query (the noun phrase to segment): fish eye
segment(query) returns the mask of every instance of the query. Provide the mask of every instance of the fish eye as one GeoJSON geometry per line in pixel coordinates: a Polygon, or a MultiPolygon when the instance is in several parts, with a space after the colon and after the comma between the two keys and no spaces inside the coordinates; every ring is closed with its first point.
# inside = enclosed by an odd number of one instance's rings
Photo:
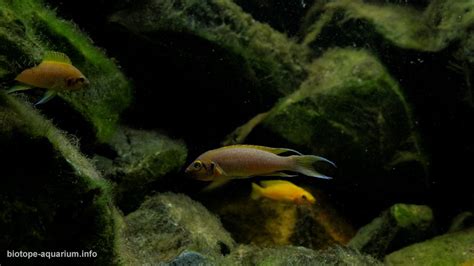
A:
{"type": "Polygon", "coordinates": [[[202,167],[202,163],[199,161],[197,161],[193,163],[193,167],[196,169],[200,169],[202,167]]]}
{"type": "Polygon", "coordinates": [[[307,200],[307,199],[306,195],[303,195],[302,198],[306,200],[307,200]]]}
{"type": "Polygon", "coordinates": [[[81,77],[77,79],[77,82],[83,83],[85,80],[83,77],[81,77]]]}

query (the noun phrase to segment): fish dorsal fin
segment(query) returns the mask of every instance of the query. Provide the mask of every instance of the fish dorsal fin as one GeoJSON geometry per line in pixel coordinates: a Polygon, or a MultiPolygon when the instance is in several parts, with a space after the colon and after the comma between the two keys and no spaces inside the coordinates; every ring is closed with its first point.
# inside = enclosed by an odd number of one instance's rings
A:
{"type": "Polygon", "coordinates": [[[264,187],[269,187],[277,185],[293,185],[294,187],[294,184],[288,181],[282,180],[266,180],[264,181],[260,181],[261,185],[264,187]]]}
{"type": "Polygon", "coordinates": [[[46,51],[43,57],[43,61],[51,61],[64,63],[68,64],[72,64],[71,61],[67,55],[63,53],[54,51],[46,51]]]}
{"type": "Polygon", "coordinates": [[[291,152],[295,153],[299,155],[303,155],[301,153],[295,150],[286,148],[276,148],[263,146],[255,145],[241,144],[243,145],[236,145],[226,146],[222,148],[251,148],[269,152],[275,154],[280,154],[286,152],[291,152]]]}

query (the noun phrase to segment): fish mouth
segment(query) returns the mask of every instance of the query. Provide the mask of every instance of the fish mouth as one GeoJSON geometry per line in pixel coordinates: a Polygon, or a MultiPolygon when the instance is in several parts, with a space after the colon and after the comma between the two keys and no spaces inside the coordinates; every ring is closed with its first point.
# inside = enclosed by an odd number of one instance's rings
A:
{"type": "Polygon", "coordinates": [[[186,175],[191,176],[193,175],[192,171],[188,168],[186,169],[184,170],[186,171],[184,171],[186,175]]]}
{"type": "Polygon", "coordinates": [[[184,171],[186,175],[192,178],[199,179],[198,173],[197,173],[188,167],[188,168],[184,170],[186,171],[184,171]]]}

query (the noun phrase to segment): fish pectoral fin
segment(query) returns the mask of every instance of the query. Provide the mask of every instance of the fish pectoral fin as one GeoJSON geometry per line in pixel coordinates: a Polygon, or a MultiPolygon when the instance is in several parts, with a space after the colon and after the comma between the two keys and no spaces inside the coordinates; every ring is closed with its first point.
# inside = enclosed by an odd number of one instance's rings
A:
{"type": "Polygon", "coordinates": [[[294,177],[298,175],[294,174],[287,174],[283,172],[273,172],[275,173],[271,173],[260,175],[261,176],[268,176],[283,177],[294,177]]]}
{"type": "Polygon", "coordinates": [[[227,177],[219,177],[217,178],[210,183],[212,184],[210,184],[204,188],[201,192],[207,192],[215,189],[224,185],[230,181],[231,179],[227,177]]]}
{"type": "Polygon", "coordinates": [[[43,104],[49,101],[55,96],[57,95],[57,92],[56,91],[48,90],[44,95],[42,99],[35,104],[35,106],[38,105],[43,104]]]}
{"type": "Polygon", "coordinates": [[[214,172],[215,176],[219,176],[218,177],[222,176],[226,176],[226,174],[224,170],[217,164],[213,162],[212,163],[214,170],[214,172]]]}
{"type": "Polygon", "coordinates": [[[16,85],[11,88],[7,90],[6,91],[7,94],[13,93],[14,92],[28,90],[33,88],[32,86],[24,85],[16,85]]]}

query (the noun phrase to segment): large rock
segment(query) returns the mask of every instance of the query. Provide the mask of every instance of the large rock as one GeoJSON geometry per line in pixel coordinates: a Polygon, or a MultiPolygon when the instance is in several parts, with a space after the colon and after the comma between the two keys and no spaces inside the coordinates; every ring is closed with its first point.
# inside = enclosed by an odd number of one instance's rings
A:
{"type": "MultiPolygon", "coordinates": [[[[472,58],[472,42],[474,19],[474,3],[469,0],[452,1],[446,0],[431,1],[423,10],[416,9],[408,5],[376,4],[363,1],[332,0],[325,3],[316,3],[308,13],[303,24],[303,43],[312,47],[315,52],[320,53],[329,47],[342,47],[349,46],[369,48],[380,57],[392,73],[396,74],[403,83],[405,91],[415,98],[417,104],[426,108],[438,103],[439,97],[432,94],[439,90],[446,100],[455,100],[473,107],[473,90],[470,82],[473,64],[468,58],[472,58]],[[450,90],[450,94],[446,95],[445,90],[447,86],[455,88],[450,90]],[[420,87],[426,88],[421,94],[420,87]],[[344,34],[333,34],[339,32],[344,34]],[[430,98],[436,102],[432,103],[430,98]]],[[[439,109],[435,105],[432,109],[439,109]]]]}
{"type": "MultiPolygon", "coordinates": [[[[0,250],[40,252],[45,251],[93,251],[98,255],[94,258],[86,259],[88,263],[100,265],[116,263],[118,253],[116,249],[117,237],[116,231],[119,217],[115,208],[112,204],[111,192],[108,183],[103,179],[90,161],[80,153],[74,141],[57,128],[48,120],[26,102],[0,92],[0,159],[2,163],[0,183],[0,250]]],[[[19,259],[18,264],[28,263],[27,259],[19,259]]]]}
{"type": "MultiPolygon", "coordinates": [[[[474,200],[470,187],[469,180],[464,177],[466,172],[470,171],[470,160],[473,156],[474,146],[472,138],[474,128],[465,126],[465,121],[471,120],[474,114],[474,104],[472,80],[474,65],[473,55],[474,47],[474,2],[470,0],[451,1],[447,0],[433,0],[424,8],[415,9],[409,5],[394,5],[397,1],[361,1],[333,0],[317,2],[307,16],[304,28],[305,35],[303,43],[308,44],[316,54],[321,54],[329,48],[340,47],[352,47],[368,49],[377,56],[391,74],[400,84],[400,88],[415,108],[415,123],[421,132],[424,148],[430,157],[430,190],[436,193],[435,198],[445,198],[437,204],[441,212],[454,216],[456,211],[450,206],[457,206],[461,209],[472,209],[474,200]],[[456,154],[456,156],[447,156],[447,154],[456,154]],[[448,197],[440,195],[453,195],[448,197]]],[[[418,199],[426,196],[419,194],[418,199]]],[[[398,1],[399,3],[408,2],[414,1],[398,1]]]]}
{"type": "Polygon", "coordinates": [[[182,183],[186,180],[170,177],[177,173],[185,162],[187,153],[186,147],[183,142],[170,139],[165,135],[150,131],[139,130],[121,127],[107,143],[110,150],[106,153],[102,155],[96,155],[94,158],[99,169],[103,171],[105,177],[117,184],[115,194],[117,203],[122,210],[127,213],[135,209],[139,206],[145,195],[151,191],[155,185],[162,191],[172,188],[173,183],[182,183]]]}
{"type": "Polygon", "coordinates": [[[430,52],[440,51],[455,41],[467,37],[468,31],[474,22],[474,4],[469,0],[450,1],[446,0],[438,0],[432,1],[423,12],[408,6],[385,4],[386,5],[367,3],[361,0],[332,0],[325,4],[317,3],[308,16],[307,21],[318,17],[314,23],[305,30],[307,33],[303,43],[316,46],[320,44],[318,39],[322,37],[323,41],[340,41],[339,37],[328,40],[321,31],[333,31],[339,28],[350,28],[354,27],[354,31],[350,32],[350,36],[355,38],[354,42],[361,40],[369,42],[376,38],[370,30],[371,28],[384,39],[392,44],[401,48],[430,52]],[[346,25],[333,23],[344,16],[346,25]],[[355,31],[355,29],[365,29],[365,32],[355,31]],[[359,22],[359,26],[351,24],[359,22]],[[326,13],[320,16],[314,14],[326,13]]]}
{"type": "Polygon", "coordinates": [[[200,204],[181,194],[163,193],[152,197],[146,200],[139,209],[131,213],[125,217],[125,224],[121,244],[124,256],[123,261],[130,265],[141,265],[146,264],[155,265],[161,262],[167,262],[179,256],[181,260],[190,255],[189,252],[196,252],[211,258],[220,258],[234,249],[235,244],[229,233],[223,228],[218,218],[211,214],[200,204]],[[187,251],[188,255],[183,255],[183,251],[187,251]]]}
{"type": "MultiPolygon", "coordinates": [[[[131,100],[131,91],[129,83],[114,63],[104,55],[102,51],[94,47],[90,39],[78,30],[76,26],[70,22],[58,18],[53,11],[43,7],[42,2],[38,0],[17,1],[1,0],[0,7],[0,82],[2,89],[13,86],[15,76],[25,69],[33,66],[41,61],[43,53],[47,50],[52,50],[62,52],[68,55],[75,66],[90,80],[91,84],[88,88],[75,92],[68,92],[60,93],[59,98],[52,101],[43,107],[48,116],[54,116],[57,124],[71,132],[81,132],[85,136],[103,141],[112,135],[121,112],[127,107],[131,100]],[[59,104],[59,99],[64,100],[67,104],[59,104]]],[[[38,96],[39,89],[34,92],[25,92],[25,94],[38,96]]]]}
{"type": "Polygon", "coordinates": [[[433,213],[429,207],[421,205],[396,204],[384,212],[377,218],[367,225],[361,228],[351,241],[348,244],[349,247],[356,249],[364,253],[369,254],[377,258],[382,258],[387,254],[404,246],[424,240],[433,235],[434,231],[433,213]]]}
{"type": "Polygon", "coordinates": [[[119,24],[136,34],[151,37],[155,34],[162,32],[173,32],[184,35],[189,34],[210,42],[235,54],[243,60],[242,64],[248,64],[258,78],[263,78],[267,76],[267,82],[273,83],[276,90],[282,93],[292,92],[305,76],[304,64],[306,63],[308,52],[305,47],[298,45],[267,25],[257,22],[249,15],[245,13],[235,4],[230,0],[216,1],[198,1],[194,0],[166,1],[148,0],[130,4],[130,8],[123,9],[111,16],[110,21],[119,24]]]}
{"type": "Polygon", "coordinates": [[[277,266],[292,265],[320,265],[324,266],[335,265],[366,265],[370,266],[375,265],[382,265],[379,261],[367,255],[364,255],[354,250],[337,246],[321,251],[316,251],[301,247],[287,246],[275,248],[258,248],[254,246],[239,246],[235,251],[225,258],[221,265],[273,265],[277,266]]]}
{"type": "Polygon", "coordinates": [[[337,173],[321,164],[320,171],[335,177],[332,184],[336,184],[335,188],[354,187],[344,191],[342,196],[349,198],[348,203],[356,205],[351,208],[360,216],[363,209],[365,194],[370,193],[370,203],[375,200],[388,201],[390,197],[402,189],[406,193],[418,193],[424,189],[428,182],[425,158],[415,129],[410,108],[397,84],[376,58],[366,51],[349,49],[331,49],[312,63],[310,76],[296,92],[284,98],[269,111],[257,125],[253,119],[249,122],[254,129],[241,130],[229,136],[225,144],[235,143],[236,140],[267,145],[292,147],[305,153],[324,156],[337,164],[337,173]],[[239,132],[248,133],[247,138],[239,136],[239,132]]]}
{"type": "Polygon", "coordinates": [[[394,252],[386,256],[384,260],[386,265],[472,265],[474,257],[474,228],[469,229],[436,237],[421,243],[415,244],[394,252]]]}
{"type": "Polygon", "coordinates": [[[129,4],[110,16],[108,26],[111,53],[119,59],[125,70],[134,80],[136,87],[136,103],[127,115],[126,122],[138,128],[154,129],[158,127],[166,129],[174,135],[183,138],[188,142],[200,144],[189,146],[192,153],[215,146],[224,135],[254,114],[261,112],[273,105],[278,98],[295,90],[306,76],[306,65],[310,55],[308,47],[299,45],[281,33],[264,24],[256,21],[230,0],[218,1],[204,1],[190,0],[170,1],[147,0],[129,2],[129,4]],[[173,115],[153,116],[157,113],[173,115]]]}

